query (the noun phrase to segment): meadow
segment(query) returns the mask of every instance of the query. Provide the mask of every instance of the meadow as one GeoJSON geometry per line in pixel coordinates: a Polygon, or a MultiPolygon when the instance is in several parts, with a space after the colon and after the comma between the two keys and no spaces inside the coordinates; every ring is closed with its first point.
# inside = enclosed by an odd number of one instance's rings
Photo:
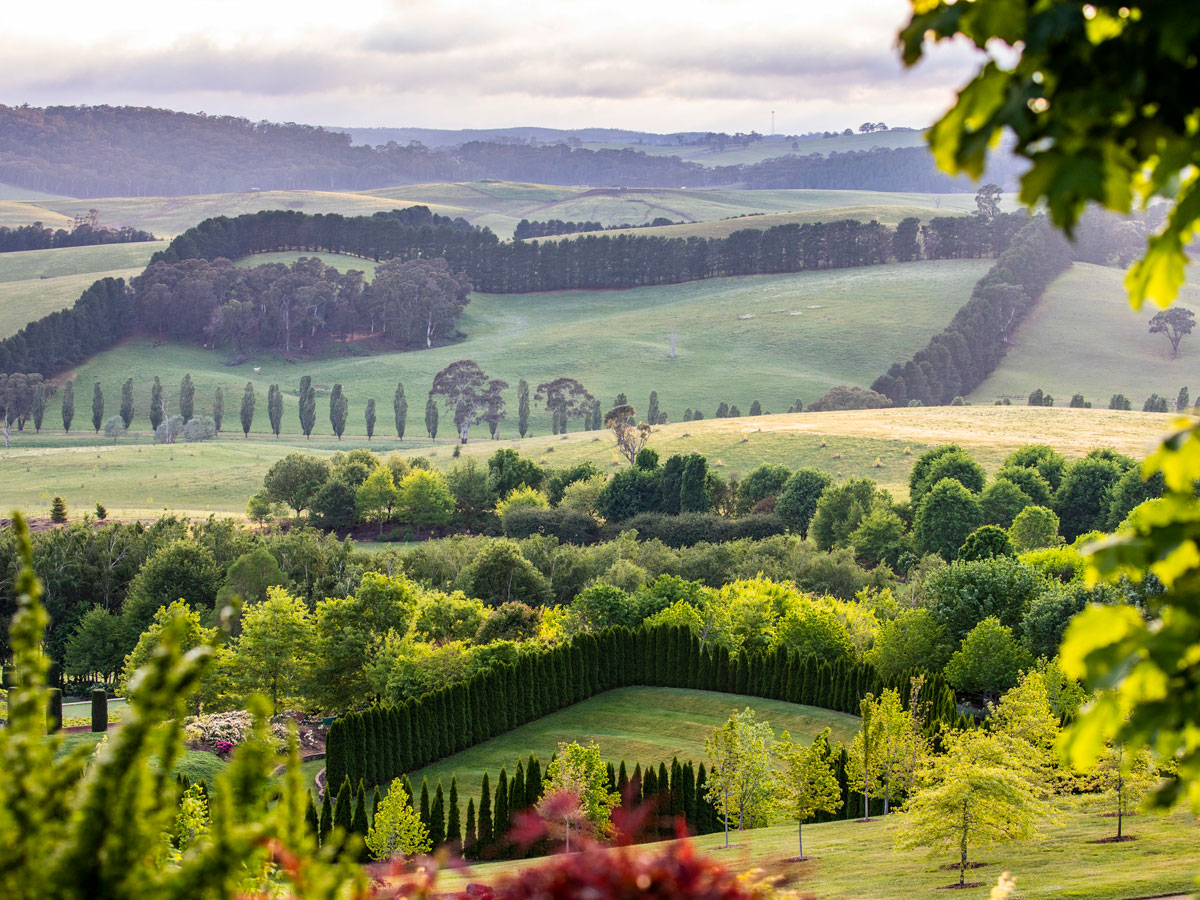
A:
{"type": "MultiPolygon", "coordinates": [[[[1049,443],[1071,459],[1103,445],[1139,458],[1170,425],[1171,417],[1155,414],[1062,408],[977,406],[787,414],[669,424],[656,428],[649,445],[663,456],[694,451],[705,455],[721,475],[743,474],[765,461],[790,467],[814,466],[842,478],[868,476],[890,490],[897,499],[906,498],[909,472],[920,452],[942,443],[958,442],[993,474],[1012,450],[1029,443],[1049,443]]],[[[168,511],[201,517],[210,513],[243,516],[248,496],[259,488],[269,466],[293,449],[324,455],[365,445],[380,454],[426,455],[438,470],[454,464],[455,437],[443,436],[433,443],[423,435],[419,409],[410,410],[410,436],[401,443],[389,429],[391,410],[384,407],[377,436],[369,445],[361,436],[338,441],[327,433],[322,410],[318,419],[324,433],[309,441],[293,433],[278,440],[260,435],[245,441],[236,424],[236,408],[220,439],[202,444],[152,445],[146,428],[115,443],[92,433],[89,422],[65,438],[60,429],[43,428],[43,434],[16,433],[12,450],[0,451],[1,511],[17,507],[36,517],[47,517],[53,495],[63,495],[73,516],[82,515],[101,501],[116,518],[154,517],[168,511]]],[[[478,427],[460,453],[483,462],[499,448],[512,448],[546,465],[557,466],[588,460],[611,472],[626,464],[616,456],[609,432],[580,432],[513,439],[511,427],[506,425],[503,440],[493,441],[478,427]]],[[[87,396],[78,403],[77,421],[88,418],[87,396]]]]}
{"type": "MultiPolygon", "coordinates": [[[[1123,392],[1139,410],[1147,397],[1154,392],[1167,396],[1173,404],[1180,387],[1188,385],[1193,392],[1200,391],[1200,334],[1183,337],[1177,359],[1171,359],[1169,342],[1164,335],[1148,333],[1148,322],[1159,309],[1150,304],[1135,313],[1130,307],[1121,269],[1078,263],[1053,283],[1014,334],[1011,347],[996,370],[970,397],[971,401],[990,402],[1005,396],[1023,404],[1032,390],[1040,387],[1064,406],[1077,391],[1098,406],[1107,406],[1111,395],[1123,392]]],[[[1200,285],[1193,279],[1183,287],[1176,304],[1200,314],[1200,285]]]]}

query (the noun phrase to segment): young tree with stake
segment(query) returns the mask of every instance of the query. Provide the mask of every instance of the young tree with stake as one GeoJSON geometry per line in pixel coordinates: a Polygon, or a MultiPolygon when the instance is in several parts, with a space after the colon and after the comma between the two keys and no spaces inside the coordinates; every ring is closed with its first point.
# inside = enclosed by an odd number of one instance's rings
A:
{"type": "Polygon", "coordinates": [[[797,820],[798,860],[806,859],[803,849],[802,824],[818,813],[834,814],[841,806],[841,792],[832,766],[832,749],[829,742],[830,728],[825,728],[807,748],[792,742],[788,732],[784,730],[776,751],[783,767],[782,789],[786,811],[797,820]]]}
{"type": "Polygon", "coordinates": [[[734,710],[727,722],[715,730],[706,742],[706,755],[711,763],[707,784],[707,797],[715,805],[724,822],[725,847],[729,846],[730,819],[736,817],[738,830],[769,820],[776,798],[770,763],[770,752],[774,739],[769,723],[756,721],[754,710],[748,707],[742,711],[734,710]]]}

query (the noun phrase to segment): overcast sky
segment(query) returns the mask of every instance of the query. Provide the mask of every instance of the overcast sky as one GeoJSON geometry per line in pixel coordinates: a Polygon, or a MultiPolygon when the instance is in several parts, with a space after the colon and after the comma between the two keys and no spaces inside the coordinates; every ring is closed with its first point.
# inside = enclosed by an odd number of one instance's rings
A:
{"type": "Polygon", "coordinates": [[[768,130],[773,109],[780,134],[841,128],[869,121],[916,126],[930,124],[968,73],[969,55],[960,47],[943,48],[911,73],[896,63],[894,39],[908,12],[908,0],[770,0],[503,0],[175,0],[61,0],[57,3],[9,0],[0,27],[0,103],[146,105],[272,120],[348,126],[493,127],[531,125],[568,128],[602,126],[665,132],[681,130],[768,130]]]}

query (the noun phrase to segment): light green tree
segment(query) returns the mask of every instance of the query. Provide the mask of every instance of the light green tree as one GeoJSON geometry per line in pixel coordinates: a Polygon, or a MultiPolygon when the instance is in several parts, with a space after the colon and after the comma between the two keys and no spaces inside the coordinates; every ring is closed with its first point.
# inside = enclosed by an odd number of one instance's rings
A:
{"type": "Polygon", "coordinates": [[[1144,802],[1159,780],[1150,752],[1145,748],[1132,749],[1120,742],[1111,742],[1099,760],[1094,771],[1096,785],[1109,797],[1117,822],[1116,841],[1128,839],[1123,833],[1123,819],[1137,810],[1144,802]]]}
{"type": "Polygon", "coordinates": [[[552,816],[564,825],[566,849],[569,853],[572,829],[587,827],[603,837],[611,834],[611,812],[620,801],[620,796],[608,788],[606,767],[600,756],[599,748],[593,741],[585,746],[575,742],[559,742],[557,754],[548,765],[543,783],[543,797],[536,808],[543,817],[552,816]]]}
{"type": "Polygon", "coordinates": [[[401,853],[408,856],[429,852],[432,848],[428,830],[412,806],[411,800],[401,779],[395,779],[391,783],[375,814],[365,840],[366,845],[374,859],[382,861],[389,860],[401,853]]]}
{"type": "Polygon", "coordinates": [[[1008,533],[1015,549],[1019,554],[1032,550],[1056,546],[1062,543],[1062,539],[1059,535],[1059,518],[1053,511],[1043,506],[1033,505],[1024,508],[1014,518],[1008,533]]]}
{"type": "MultiPolygon", "coordinates": [[[[134,648],[126,657],[118,688],[124,693],[129,691],[132,678],[139,669],[148,664],[168,637],[175,642],[181,652],[187,652],[200,647],[212,645],[216,641],[217,629],[204,627],[199,612],[192,610],[184,600],[176,600],[168,605],[159,608],[146,630],[140,635],[134,648]]],[[[198,709],[203,685],[198,683],[196,692],[192,697],[192,707],[198,709]]]]}
{"type": "Polygon", "coordinates": [[[380,535],[382,535],[385,522],[390,518],[393,509],[400,495],[395,485],[391,469],[386,466],[377,466],[356,490],[355,503],[359,516],[367,520],[378,522],[380,535]]]}
{"type": "Polygon", "coordinates": [[[444,478],[438,473],[423,469],[414,469],[398,485],[397,513],[401,519],[421,528],[427,528],[447,523],[455,508],[455,500],[444,478]]]}
{"type": "Polygon", "coordinates": [[[273,511],[271,502],[263,492],[254,493],[248,500],[246,511],[247,517],[258,523],[261,531],[267,521],[273,517],[273,511]]]}
{"type": "Polygon", "coordinates": [[[1061,732],[1060,719],[1051,706],[1050,696],[1042,672],[1035,670],[1022,674],[1018,683],[1003,694],[998,704],[988,706],[987,726],[991,731],[1010,740],[1009,756],[1014,765],[1023,765],[1029,777],[1047,788],[1053,788],[1060,772],[1056,745],[1061,732]]]}
{"type": "Polygon", "coordinates": [[[1017,684],[1021,671],[1031,668],[1033,661],[1027,650],[1021,646],[1008,627],[1003,625],[997,617],[989,616],[977,624],[965,637],[959,649],[951,657],[944,671],[947,680],[956,690],[994,696],[1017,684]]]}
{"type": "Polygon", "coordinates": [[[860,704],[862,725],[851,745],[848,757],[847,778],[850,789],[864,792],[864,815],[869,819],[869,801],[872,783],[884,800],[884,815],[889,814],[892,798],[898,794],[909,792],[916,768],[913,760],[924,758],[925,749],[913,717],[903,706],[898,690],[889,687],[877,698],[869,693],[860,704]]]}
{"type": "Polygon", "coordinates": [[[943,737],[945,752],[933,758],[910,799],[897,832],[896,842],[899,847],[925,849],[932,855],[955,850],[958,854],[959,884],[963,885],[972,850],[1005,841],[1037,837],[1039,823],[1050,815],[1050,810],[1036,787],[1019,767],[1012,766],[1008,756],[1008,743],[982,728],[959,732],[947,732],[943,737]]]}
{"type": "Polygon", "coordinates": [[[249,605],[242,614],[241,632],[233,646],[230,667],[234,681],[245,694],[261,690],[269,696],[274,712],[279,713],[281,701],[299,698],[308,669],[308,658],[315,634],[313,624],[306,604],[281,587],[270,587],[265,601],[249,605]]]}
{"type": "Polygon", "coordinates": [[[841,792],[832,766],[832,749],[829,742],[830,728],[825,728],[808,747],[793,743],[788,732],[784,731],[775,749],[782,767],[780,785],[785,810],[797,821],[798,859],[804,859],[802,825],[818,813],[834,814],[841,807],[841,792]]]}
{"type": "Polygon", "coordinates": [[[754,710],[748,707],[743,710],[734,710],[727,722],[715,729],[706,742],[706,755],[710,762],[706,796],[715,805],[724,822],[725,846],[729,846],[730,819],[736,820],[738,830],[768,823],[777,801],[776,785],[770,763],[774,734],[768,723],[757,721],[754,710]]]}

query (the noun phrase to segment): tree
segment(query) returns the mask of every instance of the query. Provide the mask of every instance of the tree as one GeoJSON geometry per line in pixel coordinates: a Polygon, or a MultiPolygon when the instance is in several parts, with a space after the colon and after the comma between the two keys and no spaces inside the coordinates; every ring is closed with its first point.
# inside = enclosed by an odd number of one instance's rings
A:
{"type": "Polygon", "coordinates": [[[1028,839],[1037,836],[1039,820],[1049,815],[1049,807],[1039,796],[1038,790],[1010,760],[1008,743],[981,728],[963,731],[950,731],[943,734],[944,754],[935,756],[910,800],[897,834],[897,843],[900,847],[926,849],[931,855],[953,850],[958,852],[959,885],[964,885],[971,849],[1010,840],[1028,839]]]}
{"type": "Polygon", "coordinates": [[[680,511],[685,513],[692,512],[702,513],[708,511],[710,507],[708,491],[708,471],[707,460],[703,455],[692,453],[686,459],[680,477],[680,511]]]}
{"type": "Polygon", "coordinates": [[[1024,509],[1033,504],[1032,499],[1019,487],[1007,478],[998,477],[984,489],[979,498],[982,516],[985,524],[1009,528],[1012,524],[1015,517],[1024,509]]]}
{"type": "Polygon", "coordinates": [[[978,499],[956,479],[944,478],[932,487],[921,501],[916,512],[914,524],[914,536],[919,547],[925,552],[937,553],[947,560],[955,559],[960,548],[969,536],[982,523],[982,513],[978,499]]]}
{"type": "Polygon", "coordinates": [[[379,536],[383,535],[383,527],[399,497],[391,469],[386,466],[378,466],[356,490],[356,508],[360,516],[368,521],[373,520],[379,522],[379,536]]]}
{"type": "Polygon", "coordinates": [[[957,556],[964,561],[971,561],[1002,556],[1016,556],[1007,531],[994,525],[984,525],[971,533],[964,542],[957,556]]]}
{"type": "Polygon", "coordinates": [[[922,670],[936,674],[942,670],[954,649],[943,625],[926,609],[918,608],[903,611],[881,628],[866,656],[867,661],[873,665],[880,678],[886,683],[898,683],[909,671],[922,670]]]}
{"type": "Polygon", "coordinates": [[[659,424],[659,415],[660,415],[657,392],[652,390],[650,394],[649,401],[647,407],[647,415],[648,423],[652,426],[659,424]]]}
{"type": "Polygon", "coordinates": [[[1059,517],[1061,534],[1069,543],[1088,531],[1103,529],[1106,523],[1108,510],[1111,506],[1112,492],[1124,473],[1124,469],[1111,459],[1089,455],[1072,463],[1067,470],[1054,498],[1054,510],[1059,517]]]}
{"type": "Polygon", "coordinates": [[[301,376],[298,392],[298,412],[302,430],[306,438],[310,438],[313,429],[315,425],[316,411],[315,391],[311,383],[311,376],[301,376]]]}
{"type": "Polygon", "coordinates": [[[88,610],[75,626],[66,646],[64,670],[70,675],[80,677],[98,675],[105,681],[110,680],[122,667],[124,655],[120,620],[101,606],[97,605],[88,610]]]}
{"type": "Polygon", "coordinates": [[[121,436],[126,433],[126,431],[123,420],[120,416],[112,416],[105,424],[105,434],[115,442],[121,436]]]}
{"type": "Polygon", "coordinates": [[[230,667],[232,678],[246,694],[265,689],[275,713],[281,710],[281,702],[298,698],[309,669],[308,657],[315,633],[307,605],[282,587],[270,587],[265,600],[245,607],[241,620],[241,632],[233,646],[230,667]]]}
{"type": "Polygon", "coordinates": [[[1190,406],[1189,388],[1185,386],[1179,389],[1175,405],[1176,412],[1182,413],[1187,412],[1190,406]]]}
{"type": "MultiPolygon", "coordinates": [[[[446,408],[453,411],[455,425],[459,432],[461,443],[467,443],[470,425],[482,422],[486,414],[497,405],[497,398],[501,390],[507,387],[507,383],[496,380],[490,381],[478,364],[471,360],[459,360],[447,366],[435,375],[429,395],[430,401],[439,396],[443,398],[446,408]]],[[[430,414],[427,406],[427,428],[430,414]]]]}
{"type": "Polygon", "coordinates": [[[213,401],[212,416],[217,433],[219,434],[221,430],[223,417],[223,389],[219,386],[215,389],[213,401]]]}
{"type": "Polygon", "coordinates": [[[1106,751],[1100,758],[1095,771],[1097,786],[1109,796],[1117,822],[1115,841],[1132,840],[1132,836],[1125,835],[1123,829],[1123,819],[1142,805],[1159,780],[1150,753],[1146,748],[1132,749],[1121,742],[1110,742],[1106,751]]]}
{"type": "Polygon", "coordinates": [[[402,441],[405,433],[408,408],[408,403],[405,394],[403,382],[398,382],[393,402],[395,427],[398,439],[402,441]]]}
{"type": "Polygon", "coordinates": [[[777,496],[792,474],[786,467],[764,462],[747,473],[738,486],[736,501],[736,510],[739,515],[751,513],[760,501],[777,496]]]}
{"type": "Polygon", "coordinates": [[[51,507],[51,521],[55,524],[64,524],[68,521],[67,508],[64,499],[60,496],[56,495],[53,499],[51,507]]]}
{"type": "Polygon", "coordinates": [[[569,418],[590,416],[594,399],[578,380],[567,377],[560,377],[548,382],[539,384],[533,399],[543,403],[546,410],[554,415],[559,423],[561,433],[567,433],[569,418]]]}
{"type": "Polygon", "coordinates": [[[281,428],[283,409],[283,400],[281,391],[277,384],[270,384],[268,391],[268,414],[270,426],[273,433],[278,438],[280,434],[281,428]]]}
{"type": "Polygon", "coordinates": [[[319,457],[293,452],[273,464],[264,478],[264,493],[270,501],[283,503],[294,509],[297,516],[310,507],[313,497],[330,476],[331,469],[327,460],[319,457]]]}
{"type": "Polygon", "coordinates": [[[545,779],[542,784],[543,796],[536,808],[545,819],[561,821],[564,827],[566,850],[570,852],[571,831],[585,825],[605,838],[611,833],[610,819],[613,808],[621,801],[621,797],[609,789],[606,767],[601,758],[599,748],[593,741],[585,747],[577,742],[559,742],[557,752],[547,767],[545,779]]]}
{"type": "Polygon", "coordinates": [[[68,380],[65,385],[62,398],[61,410],[63,426],[66,433],[69,433],[75,410],[75,405],[74,380],[68,380]]]}
{"type": "Polygon", "coordinates": [[[179,397],[179,413],[186,422],[191,420],[194,416],[194,404],[195,388],[190,373],[186,373],[181,382],[179,397]]]}
{"type": "Polygon", "coordinates": [[[1157,312],[1151,319],[1149,325],[1149,333],[1154,334],[1160,333],[1165,335],[1171,344],[1171,359],[1178,358],[1178,347],[1182,337],[1192,332],[1195,324],[1195,315],[1192,311],[1182,307],[1173,307],[1169,309],[1157,312]]]}
{"type": "Polygon", "coordinates": [[[784,484],[777,497],[775,512],[780,516],[791,530],[806,538],[809,525],[816,511],[817,504],[822,494],[833,481],[827,473],[813,468],[802,468],[793,473],[784,484]]]}
{"type": "Polygon", "coordinates": [[[45,405],[48,387],[45,383],[38,383],[34,387],[31,410],[31,416],[37,433],[40,433],[45,411],[45,405]]]}
{"type": "Polygon", "coordinates": [[[1011,629],[1001,624],[1000,620],[992,615],[976,625],[964,639],[961,646],[951,657],[945,669],[946,680],[958,691],[995,696],[1018,683],[1020,672],[1032,664],[1031,657],[1015,638],[1011,629]]]}
{"type": "Polygon", "coordinates": [[[151,389],[150,410],[149,416],[152,429],[157,430],[159,426],[163,421],[166,415],[162,384],[159,376],[155,376],[151,389]]]}
{"type": "Polygon", "coordinates": [[[267,521],[272,518],[272,507],[271,502],[264,493],[259,492],[254,494],[248,499],[246,513],[248,518],[258,523],[261,531],[267,521]]]}
{"type": "Polygon", "coordinates": [[[248,434],[253,423],[256,399],[253,384],[247,381],[241,404],[240,419],[244,434],[244,438],[248,438],[248,434]]]}
{"type": "Polygon", "coordinates": [[[436,436],[438,429],[438,409],[435,401],[432,396],[427,399],[425,413],[425,424],[426,430],[431,440],[436,440],[436,436]]]}
{"type": "Polygon", "coordinates": [[[1053,511],[1041,506],[1027,506],[1014,518],[1009,534],[1014,548],[1019,554],[1032,550],[1055,546],[1062,542],[1059,533],[1059,518],[1053,511]]]}
{"type": "Polygon", "coordinates": [[[735,709],[726,723],[716,729],[706,741],[706,755],[710,763],[706,796],[716,807],[724,822],[725,846],[728,847],[730,820],[736,818],[738,830],[768,821],[776,799],[770,763],[770,754],[774,736],[768,723],[756,721],[754,710],[748,707],[741,711],[735,709]]]}
{"type": "Polygon", "coordinates": [[[530,408],[530,397],[529,386],[525,379],[520,379],[518,385],[518,429],[520,437],[524,438],[528,432],[530,408]]]}
{"type": "Polygon", "coordinates": [[[513,601],[523,602],[533,606],[541,606],[551,599],[550,585],[545,576],[528,560],[522,555],[517,544],[510,540],[502,539],[489,542],[463,569],[460,577],[463,590],[470,596],[479,598],[492,607],[513,601]]]}
{"type": "Polygon", "coordinates": [[[348,402],[340,383],[335,383],[330,391],[329,402],[329,415],[332,429],[340,442],[344,432],[348,413],[348,402]]]}
{"type": "Polygon", "coordinates": [[[442,476],[438,473],[420,469],[415,469],[402,479],[397,488],[397,514],[403,520],[419,528],[429,528],[448,523],[455,508],[455,500],[442,476]]]}
{"type": "Polygon", "coordinates": [[[104,405],[104,400],[100,382],[98,381],[94,383],[92,407],[92,422],[94,427],[94,431],[98,434],[103,423],[104,405]]]}
{"type": "Polygon", "coordinates": [[[135,413],[133,394],[133,380],[131,376],[123,383],[122,390],[120,410],[120,418],[124,425],[124,429],[128,431],[135,413]]]}
{"type": "Polygon", "coordinates": [[[977,191],[975,199],[976,203],[976,214],[981,218],[987,221],[994,219],[1000,212],[1000,200],[1004,191],[1000,186],[993,183],[989,183],[980,187],[977,191]]]}
{"type": "Polygon", "coordinates": [[[616,442],[617,449],[632,465],[637,455],[646,444],[652,431],[647,423],[633,424],[637,409],[627,404],[623,404],[614,407],[604,416],[603,426],[612,431],[616,442]]]}
{"type": "Polygon", "coordinates": [[[797,821],[798,859],[804,860],[802,825],[818,813],[835,814],[842,804],[841,790],[834,772],[832,761],[833,751],[830,745],[830,729],[826,728],[816,736],[808,747],[793,743],[788,732],[784,731],[775,749],[783,768],[781,783],[786,811],[797,821]]]}
{"type": "Polygon", "coordinates": [[[390,860],[398,854],[413,855],[431,852],[432,846],[427,828],[413,809],[410,798],[400,779],[394,779],[390,784],[367,834],[366,845],[374,858],[381,861],[390,860]]]}
{"type": "Polygon", "coordinates": [[[365,421],[368,441],[372,440],[376,422],[376,404],[375,399],[369,398],[366,403],[365,412],[365,421]]]}

